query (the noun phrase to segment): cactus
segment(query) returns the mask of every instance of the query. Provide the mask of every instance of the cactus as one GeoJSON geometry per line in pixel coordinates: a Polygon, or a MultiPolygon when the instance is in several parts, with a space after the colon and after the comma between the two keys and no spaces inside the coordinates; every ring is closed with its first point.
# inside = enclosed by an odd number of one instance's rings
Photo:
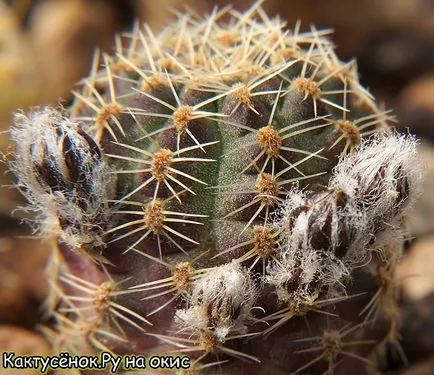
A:
{"type": "Polygon", "coordinates": [[[116,53],[110,56],[96,52],[91,73],[77,85],[74,103],[67,109],[47,107],[33,109],[29,114],[17,113],[11,135],[16,144],[15,158],[9,163],[34,214],[34,230],[50,241],[54,251],[47,274],[52,288],[47,305],[53,324],[44,329],[55,352],[94,353],[186,354],[192,357],[190,369],[180,373],[258,374],[315,373],[337,374],[375,369],[377,356],[389,345],[398,346],[400,320],[394,271],[403,250],[404,220],[419,193],[421,176],[414,137],[395,134],[390,125],[395,118],[376,104],[371,94],[359,84],[356,62],[343,63],[336,57],[328,30],[301,32],[299,23],[290,31],[279,18],[269,18],[258,2],[243,14],[226,7],[202,18],[192,13],[182,14],[158,35],[138,26],[116,39],[116,53]]]}

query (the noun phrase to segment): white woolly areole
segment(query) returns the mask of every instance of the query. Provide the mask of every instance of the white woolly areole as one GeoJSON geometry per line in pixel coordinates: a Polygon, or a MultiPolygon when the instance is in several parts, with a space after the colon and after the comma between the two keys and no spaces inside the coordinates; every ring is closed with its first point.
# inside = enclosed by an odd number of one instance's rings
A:
{"type": "Polygon", "coordinates": [[[220,342],[224,342],[230,334],[241,334],[247,331],[247,323],[252,318],[251,311],[256,301],[258,293],[255,284],[248,271],[235,261],[212,269],[204,274],[193,283],[191,295],[188,301],[189,308],[176,311],[176,320],[183,326],[188,329],[193,331],[210,330],[220,342]]]}
{"type": "Polygon", "coordinates": [[[109,173],[109,167],[101,160],[96,161],[95,157],[89,150],[89,145],[84,137],[77,132],[79,126],[62,115],[59,111],[49,107],[31,112],[27,115],[20,113],[15,114],[14,125],[10,130],[11,138],[16,144],[15,160],[10,163],[10,168],[18,178],[19,182],[24,188],[23,193],[31,204],[31,210],[38,213],[35,230],[50,235],[60,236],[63,241],[74,247],[87,243],[91,243],[95,246],[103,244],[101,237],[101,222],[108,214],[107,201],[113,196],[113,175],[109,173]],[[63,134],[70,142],[70,150],[75,150],[80,153],[81,164],[90,166],[87,170],[85,179],[92,182],[92,188],[87,197],[79,196],[87,210],[78,206],[72,197],[76,191],[67,191],[60,188],[56,191],[52,191],[49,186],[40,179],[35,171],[36,166],[43,164],[49,166],[48,174],[55,174],[66,181],[70,179],[68,168],[65,161],[65,156],[59,134],[63,134]],[[71,224],[64,228],[60,227],[59,218],[71,224]]]}

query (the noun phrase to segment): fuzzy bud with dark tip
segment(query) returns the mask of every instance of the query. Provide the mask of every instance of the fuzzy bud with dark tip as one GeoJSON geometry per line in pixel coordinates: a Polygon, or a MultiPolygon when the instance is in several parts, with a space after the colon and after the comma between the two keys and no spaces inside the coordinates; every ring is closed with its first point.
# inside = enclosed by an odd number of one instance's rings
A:
{"type": "Polygon", "coordinates": [[[350,200],[342,190],[319,187],[316,191],[306,193],[295,190],[291,192],[281,213],[281,221],[277,224],[281,229],[281,236],[276,258],[269,265],[266,280],[275,287],[280,300],[291,304],[297,309],[301,305],[317,298],[326,286],[338,285],[349,272],[342,260],[348,251],[353,251],[354,246],[364,246],[360,241],[362,234],[355,228],[363,222],[363,216],[359,215],[348,221],[348,210],[351,204],[350,200]]]}
{"type": "Polygon", "coordinates": [[[254,281],[246,269],[242,268],[239,264],[233,262],[212,269],[204,274],[192,284],[192,292],[188,299],[188,308],[177,311],[176,316],[181,325],[195,332],[210,331],[215,336],[218,341],[223,342],[231,335],[246,333],[247,329],[246,324],[252,320],[252,309],[256,301],[258,292],[255,285],[254,281]]]}
{"type": "Polygon", "coordinates": [[[16,144],[15,160],[11,164],[12,170],[17,176],[23,192],[35,211],[39,213],[40,226],[39,230],[48,234],[60,234],[63,241],[73,246],[91,245],[98,246],[102,244],[101,236],[108,219],[108,200],[110,196],[109,190],[113,188],[113,180],[104,161],[99,147],[90,136],[86,134],[78,124],[71,121],[60,112],[52,108],[46,107],[28,114],[18,113],[15,117],[11,135],[16,144]]]}
{"type": "Polygon", "coordinates": [[[388,224],[404,215],[411,208],[421,193],[422,187],[421,181],[423,173],[417,151],[417,143],[414,137],[395,134],[387,137],[381,136],[376,137],[367,142],[363,142],[356,153],[349,154],[344,159],[335,169],[334,176],[330,182],[330,186],[336,186],[344,190],[355,199],[359,208],[365,212],[371,224],[378,225],[388,224]]]}
{"type": "Polygon", "coordinates": [[[275,287],[279,299],[297,304],[318,297],[330,287],[340,286],[344,277],[350,275],[353,268],[370,256],[369,251],[371,243],[378,237],[385,243],[391,242],[390,238],[385,242],[382,233],[391,234],[390,228],[398,225],[403,214],[411,207],[421,191],[422,171],[417,162],[416,142],[413,137],[394,135],[378,137],[365,141],[352,153],[344,157],[335,169],[328,187],[319,187],[309,192],[301,192],[294,188],[290,193],[280,214],[281,219],[276,223],[282,233],[277,257],[270,263],[266,280],[275,287]]]}

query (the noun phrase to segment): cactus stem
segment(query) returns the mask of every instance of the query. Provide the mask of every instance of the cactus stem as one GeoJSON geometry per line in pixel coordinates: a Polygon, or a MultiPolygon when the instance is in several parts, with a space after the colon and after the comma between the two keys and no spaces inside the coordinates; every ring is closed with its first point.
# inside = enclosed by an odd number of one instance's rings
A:
{"type": "MultiPolygon", "coordinates": [[[[192,356],[192,371],[198,372],[234,359],[265,363],[257,371],[337,373],[359,360],[367,364],[371,354],[392,344],[397,346],[400,321],[396,267],[402,253],[404,219],[421,191],[421,179],[415,139],[396,135],[367,137],[387,128],[394,117],[376,104],[372,95],[359,84],[356,62],[342,63],[335,54],[333,43],[325,37],[331,30],[300,32],[300,21],[291,33],[281,19],[268,17],[258,1],[243,14],[228,6],[205,17],[193,12],[181,15],[156,37],[148,26],[134,25],[133,31],[116,36],[114,57],[96,51],[89,76],[81,81],[72,109],[43,108],[16,114],[10,134],[17,147],[10,165],[35,216],[35,230],[57,244],[49,274],[51,291],[49,305],[53,329],[45,329],[56,353],[67,350],[80,355],[112,350],[118,354],[164,354],[169,346],[192,356]],[[304,319],[312,335],[299,325],[304,319]],[[257,322],[269,324],[255,332],[257,322]],[[347,301],[365,293],[365,298],[347,301]]],[[[221,369],[221,373],[250,371],[238,362],[221,369]]]]}

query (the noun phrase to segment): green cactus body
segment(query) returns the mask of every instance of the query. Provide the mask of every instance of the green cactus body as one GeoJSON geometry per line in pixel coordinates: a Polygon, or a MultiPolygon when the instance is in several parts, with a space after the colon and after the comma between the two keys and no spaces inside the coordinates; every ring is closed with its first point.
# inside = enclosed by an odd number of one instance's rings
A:
{"type": "MultiPolygon", "coordinates": [[[[61,116],[49,108],[30,118],[19,114],[13,134],[18,144],[32,125],[49,121],[55,135],[40,137],[37,132],[18,150],[14,168],[35,207],[43,194],[50,203],[41,216],[41,222],[57,221],[56,229],[43,223],[39,229],[56,243],[50,275],[55,326],[46,329],[55,351],[88,352],[107,350],[117,353],[183,353],[192,356],[192,373],[282,373],[344,373],[355,362],[367,367],[377,349],[397,338],[396,291],[391,285],[401,246],[400,240],[377,244],[387,230],[382,223],[392,223],[394,237],[418,187],[405,168],[408,151],[386,180],[389,164],[371,163],[382,182],[361,192],[338,179],[352,172],[339,172],[338,163],[353,163],[355,170],[352,182],[363,181],[363,170],[357,168],[364,154],[349,161],[348,156],[370,147],[366,140],[373,134],[388,133],[392,117],[376,105],[371,95],[359,84],[355,62],[343,63],[335,56],[327,31],[286,30],[280,19],[270,19],[258,4],[243,14],[225,7],[202,19],[193,14],[183,14],[156,36],[146,27],[118,37],[114,56],[96,54],[91,74],[81,82],[73,105],[61,116]],[[64,136],[55,129],[61,120],[66,132],[75,132],[94,140],[64,148],[64,136]],[[59,208],[64,200],[74,204],[86,201],[75,197],[87,190],[90,203],[64,218],[59,208]],[[62,149],[53,165],[47,165],[47,141],[62,149]],[[104,172],[94,171],[96,158],[86,157],[94,149],[104,161],[104,172]],[[382,196],[386,181],[396,193],[389,201],[382,196]],[[390,209],[370,210],[382,199],[390,203],[390,209]],[[381,268],[388,283],[375,282],[381,268]],[[33,177],[35,167],[44,172],[33,177]],[[72,180],[84,164],[84,171],[72,180]],[[49,184],[48,175],[56,176],[49,184]]],[[[373,146],[384,147],[378,137],[373,146]]]]}

